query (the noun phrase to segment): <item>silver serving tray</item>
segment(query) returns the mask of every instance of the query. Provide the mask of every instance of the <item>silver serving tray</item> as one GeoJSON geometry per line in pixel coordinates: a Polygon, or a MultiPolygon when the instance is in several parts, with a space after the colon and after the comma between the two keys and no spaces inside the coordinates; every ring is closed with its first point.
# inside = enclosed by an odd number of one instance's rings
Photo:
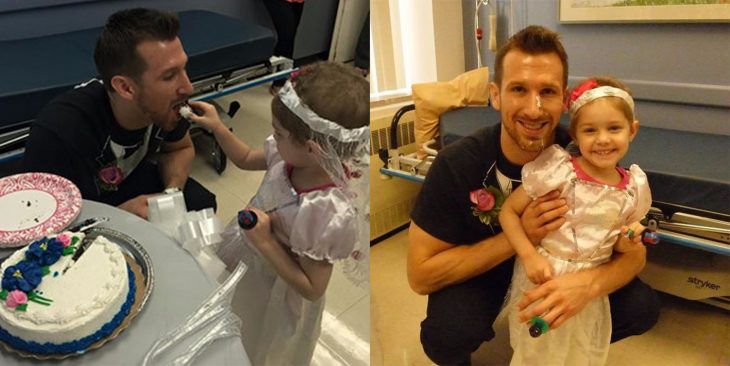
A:
{"type": "Polygon", "coordinates": [[[86,232],[86,236],[92,238],[102,235],[110,241],[118,245],[121,249],[122,253],[134,259],[137,264],[141,267],[141,271],[144,278],[145,290],[137,312],[141,312],[148,300],[154,286],[154,270],[152,265],[152,261],[149,255],[142,245],[132,238],[125,234],[115,230],[98,226],[90,229],[86,232]]]}
{"type": "MultiPolygon", "coordinates": [[[[133,261],[140,268],[132,270],[136,273],[141,272],[142,279],[135,280],[138,288],[135,297],[133,308],[122,323],[112,334],[90,346],[88,349],[78,352],[62,354],[34,354],[13,348],[0,341],[0,347],[8,351],[16,353],[21,357],[42,360],[54,359],[59,360],[74,356],[78,356],[100,347],[117,337],[119,333],[126,329],[137,315],[141,312],[149,298],[154,285],[154,272],[151,259],[149,255],[143,247],[135,240],[127,235],[112,229],[97,226],[86,230],[86,237],[92,239],[102,235],[111,242],[119,246],[121,251],[125,255],[127,262],[133,261]],[[142,286],[144,291],[139,291],[142,286]]],[[[0,263],[5,259],[1,258],[0,263]]]]}

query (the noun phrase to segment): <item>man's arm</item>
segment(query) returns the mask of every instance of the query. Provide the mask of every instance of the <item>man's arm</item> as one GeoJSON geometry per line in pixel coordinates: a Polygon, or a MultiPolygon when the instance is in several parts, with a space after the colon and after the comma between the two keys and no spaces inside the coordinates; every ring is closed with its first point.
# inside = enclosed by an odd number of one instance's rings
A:
{"type": "Polygon", "coordinates": [[[162,153],[159,158],[158,163],[160,174],[160,178],[166,188],[176,187],[182,189],[184,186],[188,177],[191,164],[195,154],[194,145],[188,131],[183,138],[174,142],[164,142],[161,149],[162,153]]]}
{"type": "MultiPolygon", "coordinates": [[[[557,328],[568,319],[582,310],[590,300],[610,294],[630,282],[643,268],[646,262],[646,249],[642,246],[634,250],[623,253],[614,253],[612,260],[595,268],[575,273],[567,274],[557,277],[525,293],[523,298],[518,304],[521,320],[526,321],[535,316],[542,316],[550,325],[551,329],[557,328]],[[534,302],[541,299],[540,303],[531,308],[528,307],[534,302]]],[[[621,236],[620,240],[632,240],[621,236]]]]}
{"type": "MultiPolygon", "coordinates": [[[[409,232],[409,242],[407,263],[409,284],[414,291],[424,295],[429,294],[447,286],[465,281],[489,270],[513,255],[514,251],[505,237],[502,233],[471,245],[456,245],[441,240],[433,236],[411,221],[409,232]]],[[[566,201],[558,198],[560,192],[554,191],[533,201],[527,206],[521,216],[522,224],[528,236],[533,243],[538,243],[549,232],[558,228],[566,220],[562,217],[567,211],[566,201]]]]}
{"type": "Polygon", "coordinates": [[[485,272],[512,256],[514,252],[502,233],[471,245],[454,245],[434,237],[411,221],[409,232],[409,240],[407,264],[407,270],[410,287],[416,292],[423,295],[429,294],[450,285],[462,282],[485,272]]]}
{"type": "MultiPolygon", "coordinates": [[[[186,132],[185,136],[180,140],[173,142],[167,142],[163,143],[158,163],[160,178],[165,188],[176,188],[183,189],[189,174],[190,167],[195,154],[194,147],[189,132],[186,132]]],[[[149,195],[140,195],[124,202],[118,206],[119,208],[132,213],[144,219],[148,219],[148,201],[149,195]]]]}

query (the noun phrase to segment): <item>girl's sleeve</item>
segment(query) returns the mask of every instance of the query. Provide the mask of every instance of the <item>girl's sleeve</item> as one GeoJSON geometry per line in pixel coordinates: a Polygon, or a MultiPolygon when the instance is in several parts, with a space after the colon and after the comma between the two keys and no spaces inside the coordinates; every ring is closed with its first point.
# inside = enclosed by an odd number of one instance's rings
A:
{"type": "Polygon", "coordinates": [[[558,145],[552,145],[546,149],[534,160],[528,163],[523,167],[522,174],[522,186],[530,198],[534,199],[540,197],[553,190],[558,189],[562,192],[569,182],[575,175],[572,165],[570,155],[558,145]]]}
{"type": "Polygon", "coordinates": [[[315,260],[325,260],[331,263],[348,257],[354,249],[357,237],[356,213],[342,192],[337,189],[331,189],[326,191],[310,192],[303,200],[293,224],[290,240],[290,245],[293,252],[301,256],[306,256],[315,260]]]}
{"type": "Polygon", "coordinates": [[[263,147],[266,163],[267,167],[270,167],[282,159],[278,151],[277,145],[275,140],[271,134],[264,142],[263,147]]]}
{"type": "Polygon", "coordinates": [[[630,180],[630,186],[635,196],[634,199],[634,210],[628,219],[628,223],[642,220],[646,215],[651,207],[652,199],[647,177],[646,175],[639,166],[634,164],[629,168],[630,180]]]}

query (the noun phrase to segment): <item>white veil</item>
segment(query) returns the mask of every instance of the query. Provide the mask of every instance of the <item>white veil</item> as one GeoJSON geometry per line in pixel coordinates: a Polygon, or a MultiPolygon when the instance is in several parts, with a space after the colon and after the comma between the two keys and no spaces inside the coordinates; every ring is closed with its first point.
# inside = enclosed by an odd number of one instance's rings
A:
{"type": "Polygon", "coordinates": [[[312,131],[311,139],[321,147],[318,163],[328,174],[333,182],[345,192],[357,214],[357,240],[353,250],[343,264],[344,273],[352,282],[361,287],[369,290],[369,229],[370,225],[369,182],[370,132],[369,126],[359,128],[349,129],[319,116],[301,101],[289,79],[278,92],[278,96],[284,105],[303,121],[312,131]]]}

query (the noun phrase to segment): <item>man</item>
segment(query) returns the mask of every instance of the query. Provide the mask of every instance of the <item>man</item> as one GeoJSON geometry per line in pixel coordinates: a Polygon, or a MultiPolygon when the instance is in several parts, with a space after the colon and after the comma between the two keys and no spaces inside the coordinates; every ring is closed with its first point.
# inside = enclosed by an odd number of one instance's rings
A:
{"type": "MultiPolygon", "coordinates": [[[[522,165],[532,160],[547,146],[553,143],[566,145],[570,140],[566,131],[558,126],[567,92],[568,63],[566,53],[556,33],[538,26],[530,26],[513,36],[496,55],[494,79],[490,86],[491,103],[501,114],[501,124],[482,129],[443,149],[434,161],[415,206],[409,233],[408,276],[411,287],[420,294],[429,295],[426,319],[422,322],[421,339],[426,354],[437,364],[470,364],[470,355],[484,342],[494,338],[493,323],[505,298],[512,274],[514,252],[495,220],[486,225],[473,212],[475,204],[470,201],[470,192],[491,186],[507,194],[519,185],[522,165]]],[[[654,291],[634,277],[645,265],[645,249],[632,253],[617,253],[610,262],[594,269],[558,277],[526,293],[520,303],[521,317],[526,321],[533,316],[542,316],[554,329],[581,310],[590,299],[609,294],[613,327],[612,341],[645,332],[657,321],[658,301],[654,291]]],[[[559,192],[553,192],[529,204],[522,217],[522,224],[535,245],[550,231],[562,225],[567,208],[565,200],[557,198],[559,192]]]]}
{"type": "Polygon", "coordinates": [[[144,218],[148,216],[147,197],[170,188],[182,189],[187,207],[193,211],[216,206],[215,196],[195,181],[187,177],[195,152],[188,130],[190,124],[179,116],[180,107],[192,93],[193,89],[185,70],[187,59],[178,35],[179,21],[176,15],[149,9],[132,9],[117,12],[111,16],[97,42],[94,56],[97,69],[102,80],[93,79],[56,98],[41,111],[32,127],[26,146],[25,170],[48,172],[66,177],[78,185],[83,198],[111,204],[144,218]]]}

